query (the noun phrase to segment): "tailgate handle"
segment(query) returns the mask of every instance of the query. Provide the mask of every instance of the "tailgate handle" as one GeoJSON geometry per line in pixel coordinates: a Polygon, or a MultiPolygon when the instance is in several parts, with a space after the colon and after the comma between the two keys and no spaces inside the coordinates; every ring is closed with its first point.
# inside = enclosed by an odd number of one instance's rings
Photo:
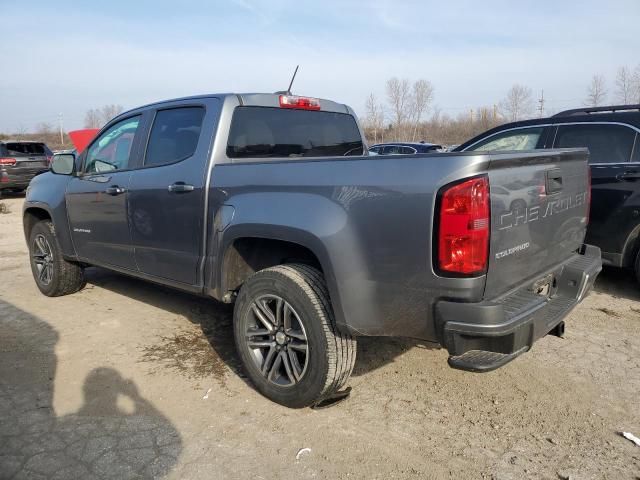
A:
{"type": "Polygon", "coordinates": [[[562,171],[559,169],[553,169],[546,172],[546,194],[552,194],[561,191],[563,186],[562,171]]]}

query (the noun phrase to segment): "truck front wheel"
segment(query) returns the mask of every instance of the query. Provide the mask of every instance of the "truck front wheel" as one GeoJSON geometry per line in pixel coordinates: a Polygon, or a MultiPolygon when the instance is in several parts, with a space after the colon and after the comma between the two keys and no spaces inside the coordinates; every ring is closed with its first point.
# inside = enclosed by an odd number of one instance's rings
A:
{"type": "Polygon", "coordinates": [[[244,283],[239,293],[234,310],[234,331],[237,349],[248,376],[262,394],[273,401],[292,408],[298,408],[316,405],[331,397],[345,385],[353,369],[356,355],[356,342],[354,338],[337,330],[324,278],[318,270],[300,263],[273,267],[257,272],[244,283]]]}
{"type": "Polygon", "coordinates": [[[30,235],[29,248],[31,268],[36,284],[41,292],[45,295],[52,297],[70,294],[78,291],[84,287],[85,283],[82,266],[64,259],[57,239],[53,223],[49,220],[42,220],[34,225],[30,235]]]}

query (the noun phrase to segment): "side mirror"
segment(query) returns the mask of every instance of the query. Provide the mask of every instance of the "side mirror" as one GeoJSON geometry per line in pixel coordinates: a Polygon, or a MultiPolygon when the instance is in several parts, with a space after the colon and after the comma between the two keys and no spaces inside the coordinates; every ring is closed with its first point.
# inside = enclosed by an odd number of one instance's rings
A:
{"type": "Polygon", "coordinates": [[[70,175],[74,173],[75,155],[73,154],[57,154],[53,156],[50,167],[51,171],[55,174],[66,175],[70,175]]]}

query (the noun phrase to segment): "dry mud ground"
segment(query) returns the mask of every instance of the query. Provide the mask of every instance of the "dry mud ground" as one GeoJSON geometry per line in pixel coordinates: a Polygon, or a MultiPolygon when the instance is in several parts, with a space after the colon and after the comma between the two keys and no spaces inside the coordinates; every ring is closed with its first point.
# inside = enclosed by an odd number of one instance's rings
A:
{"type": "Polygon", "coordinates": [[[640,477],[640,448],[617,434],[624,430],[640,435],[640,290],[631,274],[614,270],[604,271],[594,291],[568,318],[566,339],[547,337],[538,342],[532,351],[496,372],[474,375],[448,368],[446,351],[406,339],[365,339],[360,342],[356,370],[350,382],[354,392],[347,401],[324,410],[290,410],[269,402],[256,393],[243,377],[231,342],[230,307],[97,269],[88,269],[88,286],[76,295],[52,299],[40,295],[31,277],[21,227],[21,196],[3,200],[11,212],[0,216],[0,478],[184,478],[223,479],[468,478],[628,479],[640,477]],[[312,449],[296,460],[300,448],[312,449]]]}

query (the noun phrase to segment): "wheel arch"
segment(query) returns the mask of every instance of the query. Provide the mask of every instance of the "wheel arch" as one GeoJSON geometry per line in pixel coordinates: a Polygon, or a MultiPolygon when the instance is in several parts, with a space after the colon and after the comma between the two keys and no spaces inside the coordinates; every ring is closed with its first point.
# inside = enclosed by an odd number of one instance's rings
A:
{"type": "Polygon", "coordinates": [[[40,221],[47,220],[52,220],[52,216],[49,210],[42,206],[29,206],[24,209],[23,214],[23,227],[25,238],[28,244],[30,238],[31,232],[36,223],[40,221]]]}
{"type": "Polygon", "coordinates": [[[216,280],[214,280],[214,296],[224,300],[229,299],[228,295],[239,290],[244,281],[257,271],[274,266],[291,263],[300,263],[314,267],[323,273],[338,326],[345,323],[334,271],[328,253],[322,240],[309,232],[289,226],[279,225],[232,225],[225,232],[221,241],[220,260],[217,264],[216,280]]]}
{"type": "Polygon", "coordinates": [[[637,255],[640,250],[640,224],[637,224],[631,231],[627,236],[623,247],[622,254],[619,266],[624,267],[629,267],[634,268],[635,264],[635,260],[637,255]]]}
{"type": "Polygon", "coordinates": [[[27,244],[34,225],[39,221],[50,219],[56,230],[56,234],[63,256],[69,260],[73,260],[77,259],[75,248],[71,236],[66,211],[63,204],[60,206],[52,208],[49,204],[39,201],[26,201],[23,207],[23,230],[27,244]]]}
{"type": "Polygon", "coordinates": [[[258,271],[274,266],[290,263],[300,263],[309,265],[324,271],[316,254],[308,247],[296,242],[274,238],[255,236],[244,236],[236,238],[228,245],[222,258],[221,285],[221,292],[237,291],[247,278],[258,271]]]}

